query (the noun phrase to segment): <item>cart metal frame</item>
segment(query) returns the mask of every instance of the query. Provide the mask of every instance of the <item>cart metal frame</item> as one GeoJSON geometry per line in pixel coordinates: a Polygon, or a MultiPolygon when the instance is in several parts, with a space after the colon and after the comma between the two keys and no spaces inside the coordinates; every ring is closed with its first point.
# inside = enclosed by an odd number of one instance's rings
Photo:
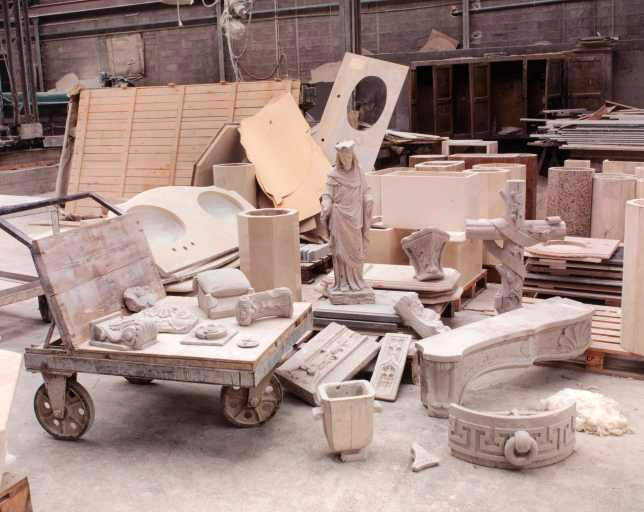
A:
{"type": "MultiPolygon", "coordinates": [[[[55,438],[72,440],[79,439],[90,427],[94,418],[94,405],[89,393],[76,381],[79,373],[120,376],[135,384],[146,384],[154,380],[159,380],[222,385],[221,398],[224,417],[235,426],[242,427],[259,426],[272,418],[279,408],[283,394],[281,385],[273,374],[275,369],[298,341],[305,338],[312,330],[312,309],[310,304],[298,314],[265,352],[254,364],[206,358],[161,355],[123,351],[104,352],[65,347],[60,339],[52,341],[55,324],[53,319],[42,346],[33,346],[25,349],[25,369],[42,374],[45,383],[36,392],[34,403],[36,416],[42,427],[55,438]]],[[[123,215],[121,211],[95,193],[83,193],[63,197],[8,207],[0,209],[0,216],[46,206],[59,205],[81,199],[92,199],[117,215],[123,215]]],[[[28,247],[33,252],[31,237],[0,217],[0,228],[28,247]]]]}

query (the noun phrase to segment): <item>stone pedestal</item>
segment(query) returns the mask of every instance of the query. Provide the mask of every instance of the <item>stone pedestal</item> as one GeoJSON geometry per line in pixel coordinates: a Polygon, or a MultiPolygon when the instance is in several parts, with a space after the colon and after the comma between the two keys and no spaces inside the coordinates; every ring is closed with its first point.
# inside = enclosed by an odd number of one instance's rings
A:
{"type": "Polygon", "coordinates": [[[566,224],[566,233],[570,236],[591,237],[591,217],[593,194],[592,195],[594,170],[589,167],[585,168],[579,167],[575,168],[569,167],[550,167],[548,175],[548,187],[547,216],[559,216],[566,224]]]}
{"type": "Polygon", "coordinates": [[[622,336],[621,345],[625,350],[639,354],[644,356],[644,321],[643,317],[644,309],[644,199],[629,200],[626,205],[624,251],[624,274],[622,296],[622,336]]]}
{"type": "Polygon", "coordinates": [[[301,300],[301,285],[298,212],[294,209],[283,209],[265,208],[238,213],[239,249],[240,267],[250,282],[253,289],[257,292],[285,286],[291,290],[295,301],[301,300]]]}
{"type": "Polygon", "coordinates": [[[251,163],[224,163],[213,165],[213,184],[218,187],[236,192],[254,206],[257,206],[257,185],[255,175],[255,166],[251,163]]]}
{"type": "Polygon", "coordinates": [[[591,234],[591,238],[598,238],[624,240],[625,203],[635,198],[637,181],[635,176],[619,174],[598,174],[593,177],[593,188],[591,234]]]}

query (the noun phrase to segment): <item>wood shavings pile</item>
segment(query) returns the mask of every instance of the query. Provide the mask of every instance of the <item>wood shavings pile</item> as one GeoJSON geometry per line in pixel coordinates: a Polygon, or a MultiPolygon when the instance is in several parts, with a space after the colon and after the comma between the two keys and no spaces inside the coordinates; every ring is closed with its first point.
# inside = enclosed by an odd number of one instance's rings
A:
{"type": "Polygon", "coordinates": [[[622,413],[619,404],[614,400],[599,393],[585,390],[567,388],[541,401],[541,408],[547,411],[561,409],[576,401],[576,430],[602,436],[611,435],[618,436],[635,432],[626,417],[622,413]]]}

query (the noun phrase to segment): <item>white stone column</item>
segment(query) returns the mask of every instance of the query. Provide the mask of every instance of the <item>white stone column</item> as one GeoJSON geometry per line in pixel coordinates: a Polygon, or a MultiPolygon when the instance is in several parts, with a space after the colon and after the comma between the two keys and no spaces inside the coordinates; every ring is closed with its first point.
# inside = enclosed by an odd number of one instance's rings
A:
{"type": "Polygon", "coordinates": [[[239,251],[240,267],[256,292],[267,290],[279,287],[288,287],[293,293],[294,300],[301,301],[301,280],[298,212],[294,209],[268,208],[244,211],[238,214],[239,251]]]}
{"type": "Polygon", "coordinates": [[[644,166],[642,167],[637,167],[635,170],[635,176],[637,180],[636,191],[636,198],[644,198],[644,166]]]}
{"type": "Polygon", "coordinates": [[[622,334],[621,345],[625,350],[639,354],[644,356],[644,199],[630,200],[626,205],[626,230],[624,244],[624,257],[622,303],[622,334]]]}
{"type": "Polygon", "coordinates": [[[625,207],[626,202],[636,197],[636,179],[633,175],[611,174],[596,174],[593,179],[593,196],[591,230],[591,237],[596,238],[620,240],[624,241],[624,229],[625,207]]]}

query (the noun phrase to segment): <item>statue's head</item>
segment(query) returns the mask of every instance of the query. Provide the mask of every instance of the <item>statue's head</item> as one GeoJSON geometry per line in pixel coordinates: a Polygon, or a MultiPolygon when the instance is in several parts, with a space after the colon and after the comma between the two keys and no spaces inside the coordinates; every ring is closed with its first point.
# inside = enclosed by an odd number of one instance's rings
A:
{"type": "Polygon", "coordinates": [[[339,142],[336,146],[337,156],[337,166],[338,170],[348,171],[353,169],[355,156],[354,151],[355,142],[351,140],[339,142]]]}

